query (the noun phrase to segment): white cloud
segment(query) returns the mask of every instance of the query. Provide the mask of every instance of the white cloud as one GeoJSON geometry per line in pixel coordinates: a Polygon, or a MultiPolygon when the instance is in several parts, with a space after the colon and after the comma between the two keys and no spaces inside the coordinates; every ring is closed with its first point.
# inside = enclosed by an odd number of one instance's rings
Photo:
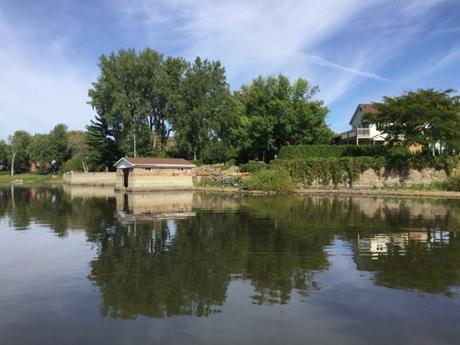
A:
{"type": "Polygon", "coordinates": [[[321,96],[331,103],[343,96],[362,81],[368,79],[384,83],[388,80],[377,72],[389,61],[400,53],[401,49],[419,32],[432,8],[447,0],[410,0],[394,3],[381,0],[322,0],[300,1],[291,0],[279,1],[272,0],[194,1],[187,0],[159,1],[138,0],[130,2],[122,1],[120,7],[124,21],[131,19],[130,25],[142,23],[147,31],[156,32],[161,28],[169,28],[180,33],[185,42],[180,52],[189,58],[198,55],[222,61],[227,68],[228,77],[235,88],[242,82],[248,82],[259,74],[270,74],[284,73],[292,77],[301,76],[320,86],[322,90],[321,96]],[[347,49],[324,47],[338,43],[330,40],[347,30],[356,31],[356,40],[348,42],[347,49]]]}
{"type": "Polygon", "coordinates": [[[73,63],[69,57],[65,55],[67,39],[64,35],[47,41],[35,36],[33,32],[24,28],[20,31],[10,23],[0,10],[0,63],[0,116],[0,138],[5,138],[15,130],[24,129],[32,133],[49,131],[56,123],[65,123],[72,129],[82,129],[91,117],[91,110],[87,103],[87,91],[95,77],[83,69],[73,63]]]}

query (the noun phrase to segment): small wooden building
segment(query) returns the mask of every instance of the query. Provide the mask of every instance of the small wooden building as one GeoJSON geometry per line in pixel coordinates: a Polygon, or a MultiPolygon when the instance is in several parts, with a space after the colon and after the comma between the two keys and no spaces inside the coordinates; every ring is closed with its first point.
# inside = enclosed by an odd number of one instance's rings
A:
{"type": "Polygon", "coordinates": [[[137,191],[160,190],[184,190],[193,188],[193,177],[195,165],[184,159],[174,158],[123,157],[114,164],[116,170],[116,190],[137,191]]]}

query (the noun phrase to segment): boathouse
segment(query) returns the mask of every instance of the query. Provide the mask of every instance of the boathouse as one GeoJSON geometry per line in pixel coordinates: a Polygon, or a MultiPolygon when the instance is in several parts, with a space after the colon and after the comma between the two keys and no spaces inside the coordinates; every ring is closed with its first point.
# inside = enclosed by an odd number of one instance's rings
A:
{"type": "Polygon", "coordinates": [[[117,161],[114,165],[116,169],[116,183],[115,190],[136,191],[163,190],[184,190],[193,188],[193,176],[195,165],[184,159],[174,158],[123,157],[117,161]]]}

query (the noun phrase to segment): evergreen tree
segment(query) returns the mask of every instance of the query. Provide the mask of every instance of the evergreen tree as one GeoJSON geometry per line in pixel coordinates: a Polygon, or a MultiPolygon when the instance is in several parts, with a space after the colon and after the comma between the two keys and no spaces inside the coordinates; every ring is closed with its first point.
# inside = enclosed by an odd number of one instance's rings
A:
{"type": "Polygon", "coordinates": [[[110,128],[106,120],[101,117],[96,115],[95,120],[91,120],[91,125],[86,126],[87,132],[87,143],[88,149],[87,158],[91,168],[95,170],[112,169],[115,162],[120,158],[121,154],[117,147],[113,136],[113,132],[110,128]]]}

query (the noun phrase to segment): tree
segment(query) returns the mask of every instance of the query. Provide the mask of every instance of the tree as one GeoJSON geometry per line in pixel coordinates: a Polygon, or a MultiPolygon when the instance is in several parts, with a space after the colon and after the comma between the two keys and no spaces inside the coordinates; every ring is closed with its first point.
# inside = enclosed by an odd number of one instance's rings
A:
{"type": "Polygon", "coordinates": [[[334,135],[325,122],[328,111],[321,101],[313,99],[318,91],[318,87],[312,87],[305,79],[297,79],[292,85],[287,77],[281,75],[277,77],[257,78],[248,86],[244,86],[234,95],[242,105],[242,119],[240,119],[240,127],[234,132],[236,140],[241,149],[240,154],[240,160],[257,159],[267,160],[274,157],[282,146],[290,144],[314,144],[329,143],[334,135]]]}
{"type": "Polygon", "coordinates": [[[70,157],[68,149],[68,137],[67,126],[64,124],[58,124],[50,131],[49,135],[51,143],[50,150],[52,154],[52,160],[57,162],[57,168],[70,157]]]}
{"type": "Polygon", "coordinates": [[[454,94],[455,91],[451,89],[444,90],[424,89],[419,89],[415,91],[406,92],[397,97],[384,97],[382,102],[373,103],[378,112],[374,114],[365,114],[371,123],[375,123],[378,130],[387,134],[387,141],[391,144],[402,144],[406,146],[410,146],[414,144],[421,144],[427,147],[431,147],[434,155],[436,145],[447,150],[460,150],[460,96],[454,94]]]}
{"type": "Polygon", "coordinates": [[[8,145],[4,140],[0,140],[0,170],[4,170],[8,163],[8,159],[9,149],[8,145]]]}
{"type": "Polygon", "coordinates": [[[113,137],[119,151],[124,154],[141,155],[153,154],[155,150],[163,150],[172,131],[171,124],[172,118],[177,116],[177,107],[179,84],[182,80],[186,65],[185,59],[177,58],[165,58],[160,52],[147,48],[138,53],[133,50],[120,50],[117,54],[113,53],[109,56],[101,55],[99,65],[101,70],[100,75],[89,91],[90,103],[100,117],[104,119],[113,133],[113,137]]]}
{"type": "Polygon", "coordinates": [[[14,176],[15,171],[24,171],[28,169],[30,164],[27,149],[31,141],[31,135],[27,132],[23,130],[17,130],[13,135],[9,137],[10,157],[11,176],[14,176]]]}
{"type": "Polygon", "coordinates": [[[232,103],[230,90],[225,75],[225,70],[219,61],[213,61],[203,60],[197,56],[193,64],[188,66],[184,79],[180,85],[180,90],[179,115],[173,121],[176,142],[181,153],[196,160],[205,146],[210,140],[222,137],[223,133],[228,129],[222,125],[224,120],[232,118],[232,103]]]}
{"type": "Polygon", "coordinates": [[[103,117],[96,116],[94,121],[92,119],[90,125],[86,126],[87,132],[86,136],[87,152],[87,159],[92,169],[100,170],[112,167],[121,154],[117,147],[114,138],[113,130],[109,128],[107,121],[103,117]]]}
{"type": "Polygon", "coordinates": [[[52,140],[49,134],[35,134],[32,138],[30,144],[28,145],[27,152],[31,160],[36,163],[40,173],[45,173],[50,166],[53,160],[53,155],[54,149],[52,140]]]}
{"type": "Polygon", "coordinates": [[[86,172],[88,171],[88,166],[87,162],[88,158],[88,140],[87,133],[80,131],[72,131],[68,133],[67,147],[67,151],[70,157],[70,160],[73,166],[77,168],[77,170],[82,170],[86,172]]]}

